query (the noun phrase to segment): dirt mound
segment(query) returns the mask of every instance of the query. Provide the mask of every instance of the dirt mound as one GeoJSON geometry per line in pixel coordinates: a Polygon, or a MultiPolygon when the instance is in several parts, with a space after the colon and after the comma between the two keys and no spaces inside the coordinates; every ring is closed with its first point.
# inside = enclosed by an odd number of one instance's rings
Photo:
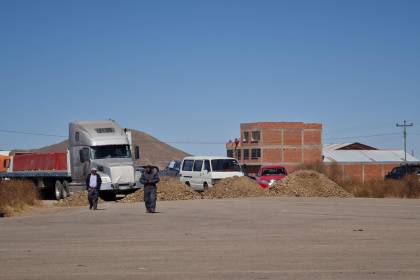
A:
{"type": "Polygon", "coordinates": [[[208,199],[232,198],[251,197],[267,196],[267,191],[259,186],[255,181],[247,177],[242,177],[234,176],[236,177],[227,178],[222,180],[218,182],[211,188],[207,191],[201,193],[202,197],[208,199]]]}
{"type": "Polygon", "coordinates": [[[11,180],[4,180],[0,182],[0,217],[7,216],[12,216],[26,211],[33,207],[38,206],[36,207],[42,206],[42,202],[40,200],[38,191],[35,185],[30,181],[21,180],[17,181],[11,180]]]}
{"type": "Polygon", "coordinates": [[[343,197],[341,198],[353,197],[353,195],[349,193],[336,183],[324,175],[315,171],[304,170],[300,170],[290,174],[289,176],[278,182],[271,188],[269,190],[269,196],[285,196],[308,197],[343,197]]]}
{"type": "MultiPolygon", "coordinates": [[[[163,177],[157,185],[157,200],[161,201],[184,200],[201,199],[201,195],[188,187],[179,181],[179,179],[171,177],[163,177]]],[[[143,201],[144,194],[143,189],[141,189],[129,195],[119,201],[120,202],[126,203],[143,201]]]]}
{"type": "MultiPolygon", "coordinates": [[[[62,199],[54,203],[55,206],[64,207],[86,206],[89,205],[89,204],[87,196],[88,192],[86,191],[79,191],[81,192],[76,192],[74,193],[70,196],[64,199],[62,199]]],[[[105,202],[100,198],[99,197],[98,203],[100,203],[105,202]]]]}

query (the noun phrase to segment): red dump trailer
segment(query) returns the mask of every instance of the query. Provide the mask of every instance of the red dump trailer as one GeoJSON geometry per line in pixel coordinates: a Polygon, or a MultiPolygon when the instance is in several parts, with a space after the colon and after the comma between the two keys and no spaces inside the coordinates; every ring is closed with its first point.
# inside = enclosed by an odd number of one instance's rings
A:
{"type": "Polygon", "coordinates": [[[38,152],[34,153],[17,153],[11,157],[10,165],[6,172],[0,172],[0,179],[4,178],[15,179],[20,179],[32,180],[40,189],[52,190],[56,199],[67,197],[69,194],[69,184],[71,181],[70,161],[68,152],[38,152]]]}
{"type": "Polygon", "coordinates": [[[37,171],[53,171],[51,172],[60,171],[67,171],[68,166],[67,163],[67,153],[25,153],[23,154],[18,154],[13,157],[13,161],[12,172],[37,171]]]}

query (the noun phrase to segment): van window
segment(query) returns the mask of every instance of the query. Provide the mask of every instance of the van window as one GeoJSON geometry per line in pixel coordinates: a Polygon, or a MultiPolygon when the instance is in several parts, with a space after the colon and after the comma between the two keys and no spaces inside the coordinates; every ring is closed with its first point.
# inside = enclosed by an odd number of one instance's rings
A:
{"type": "Polygon", "coordinates": [[[184,162],[182,168],[183,171],[192,171],[193,169],[193,165],[194,161],[192,160],[184,160],[184,162]]]}
{"type": "Polygon", "coordinates": [[[205,160],[204,165],[204,170],[205,170],[209,172],[211,172],[210,161],[209,160],[205,160]]]}
{"type": "Polygon", "coordinates": [[[217,159],[211,161],[211,164],[213,172],[241,172],[241,168],[237,161],[233,159],[217,159]]]}
{"type": "Polygon", "coordinates": [[[203,161],[201,160],[196,160],[194,163],[193,171],[201,171],[203,163],[203,161]]]}

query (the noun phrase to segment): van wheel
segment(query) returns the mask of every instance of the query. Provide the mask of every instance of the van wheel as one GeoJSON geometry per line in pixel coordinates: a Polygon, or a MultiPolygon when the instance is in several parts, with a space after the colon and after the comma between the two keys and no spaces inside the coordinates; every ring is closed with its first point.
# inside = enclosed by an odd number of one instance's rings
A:
{"type": "Polygon", "coordinates": [[[187,181],[185,183],[186,186],[191,187],[190,183],[187,181]]]}
{"type": "Polygon", "coordinates": [[[204,182],[203,185],[203,191],[208,191],[209,188],[207,182],[204,182]]]}
{"type": "Polygon", "coordinates": [[[63,198],[63,187],[62,183],[58,180],[56,180],[54,187],[54,196],[56,200],[61,200],[59,199],[63,198]]]}

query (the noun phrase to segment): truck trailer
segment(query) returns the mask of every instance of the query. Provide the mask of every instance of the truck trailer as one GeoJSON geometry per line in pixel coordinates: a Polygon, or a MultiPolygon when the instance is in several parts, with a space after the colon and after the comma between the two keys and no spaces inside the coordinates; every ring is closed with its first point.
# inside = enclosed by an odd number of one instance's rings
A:
{"type": "MultiPolygon", "coordinates": [[[[64,152],[50,152],[18,153],[11,157],[7,170],[0,171],[0,179],[23,179],[32,180],[39,188],[51,190],[57,200],[67,197],[73,192],[83,190],[85,186],[85,180],[91,169],[95,166],[102,180],[101,190],[102,195],[113,198],[117,193],[130,193],[141,187],[135,180],[135,171],[130,139],[127,135],[127,130],[122,128],[114,120],[106,120],[102,121],[87,121],[73,122],[69,124],[68,150],[64,152]]],[[[135,147],[134,159],[139,159],[139,148],[135,147]]]]}

